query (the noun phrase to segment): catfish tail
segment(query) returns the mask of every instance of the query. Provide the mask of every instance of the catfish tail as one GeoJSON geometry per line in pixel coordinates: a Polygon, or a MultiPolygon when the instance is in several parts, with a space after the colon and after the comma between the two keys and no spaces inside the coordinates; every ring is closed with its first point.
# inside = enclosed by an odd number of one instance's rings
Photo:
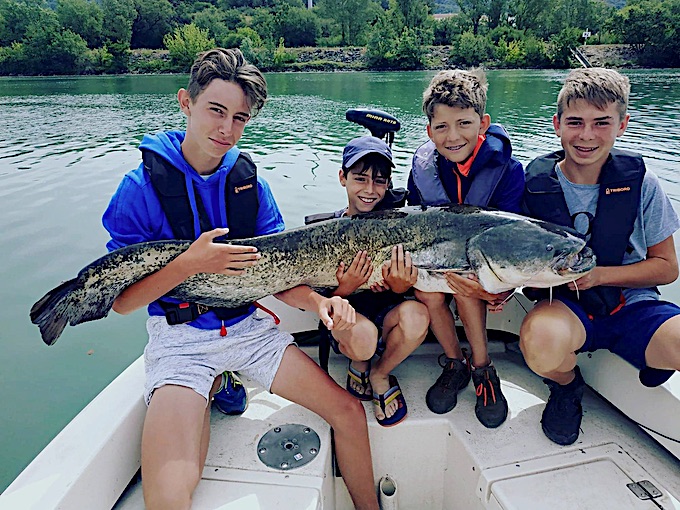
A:
{"type": "Polygon", "coordinates": [[[69,298],[71,294],[78,286],[78,279],[77,278],[65,282],[50,291],[33,305],[30,311],[30,318],[32,323],[38,325],[44,342],[49,346],[54,344],[63,331],[69,320],[68,313],[68,308],[69,298]]]}

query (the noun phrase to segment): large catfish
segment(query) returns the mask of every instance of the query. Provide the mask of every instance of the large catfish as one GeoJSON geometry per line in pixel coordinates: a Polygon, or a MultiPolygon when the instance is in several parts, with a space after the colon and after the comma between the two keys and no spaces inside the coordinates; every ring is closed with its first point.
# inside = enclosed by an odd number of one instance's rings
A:
{"type": "MultiPolygon", "coordinates": [[[[418,271],[417,290],[452,292],[446,284],[444,272],[474,273],[487,291],[495,293],[523,286],[547,288],[577,279],[595,266],[595,258],[583,240],[567,229],[514,214],[468,206],[412,207],[334,219],[269,235],[235,241],[235,244],[256,246],[262,256],[257,265],[246,270],[244,275],[199,274],[189,278],[168,293],[170,297],[217,307],[236,307],[302,284],[317,288],[337,286],[335,275],[339,261],[349,264],[358,251],[366,249],[375,269],[365,288],[381,278],[380,266],[391,257],[391,248],[399,243],[409,252],[418,271]]],[[[30,314],[32,322],[38,325],[45,344],[54,344],[67,324],[74,325],[102,318],[108,314],[116,297],[127,287],[161,268],[190,247],[189,241],[158,241],[131,245],[109,253],[82,269],[75,279],[67,281],[49,292],[32,307],[30,314]]]]}

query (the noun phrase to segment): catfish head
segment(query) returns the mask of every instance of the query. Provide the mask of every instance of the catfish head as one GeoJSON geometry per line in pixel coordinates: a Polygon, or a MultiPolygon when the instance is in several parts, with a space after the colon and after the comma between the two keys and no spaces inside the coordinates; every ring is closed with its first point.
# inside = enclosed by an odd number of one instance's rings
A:
{"type": "Polygon", "coordinates": [[[490,227],[479,234],[469,239],[467,245],[468,260],[478,277],[481,285],[489,292],[496,293],[524,286],[543,288],[561,285],[577,279],[586,274],[595,267],[595,257],[591,249],[585,246],[585,241],[572,230],[549,223],[530,219],[524,219],[490,227]]]}

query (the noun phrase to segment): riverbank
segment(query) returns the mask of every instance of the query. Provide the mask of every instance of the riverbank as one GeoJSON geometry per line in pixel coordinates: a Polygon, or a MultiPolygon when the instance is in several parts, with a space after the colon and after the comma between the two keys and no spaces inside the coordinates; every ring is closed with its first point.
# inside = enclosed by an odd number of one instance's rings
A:
{"type": "MultiPolygon", "coordinates": [[[[319,47],[287,48],[286,51],[291,57],[292,62],[284,64],[277,70],[286,71],[357,71],[368,70],[365,56],[366,52],[366,47],[337,47],[331,48],[319,47]]],[[[588,45],[580,48],[593,66],[599,66],[615,68],[628,68],[639,67],[636,62],[635,53],[628,45],[588,45]]],[[[134,74],[142,74],[162,70],[165,64],[169,64],[169,56],[167,50],[133,50],[130,59],[130,72],[134,74]]],[[[451,67],[448,62],[452,46],[430,46],[425,55],[425,69],[441,69],[451,67]]]]}

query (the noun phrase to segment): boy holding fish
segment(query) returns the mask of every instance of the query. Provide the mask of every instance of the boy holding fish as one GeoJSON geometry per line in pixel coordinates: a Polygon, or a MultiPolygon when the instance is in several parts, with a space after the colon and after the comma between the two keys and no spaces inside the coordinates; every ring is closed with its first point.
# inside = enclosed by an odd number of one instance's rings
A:
{"type": "MultiPolygon", "coordinates": [[[[491,207],[511,212],[519,212],[524,183],[523,166],[513,157],[509,137],[501,125],[491,123],[490,116],[485,112],[488,85],[483,71],[446,70],[437,73],[423,94],[423,110],[428,119],[427,132],[430,140],[416,150],[408,182],[408,204],[433,206],[451,203],[491,207]]],[[[427,406],[433,413],[442,414],[450,411],[457,405],[457,393],[466,387],[472,377],[477,397],[475,412],[480,422],[488,428],[498,427],[505,421],[508,409],[494,365],[488,355],[486,325],[487,305],[499,308],[510,293],[492,294],[483,289],[474,277],[448,272],[446,278],[448,285],[455,294],[453,298],[472,351],[472,356],[469,360],[460,346],[455,327],[455,322],[446,293],[415,292],[417,299],[426,305],[431,319],[430,328],[444,350],[439,361],[444,370],[426,395],[427,406]]]]}
{"type": "MultiPolygon", "coordinates": [[[[145,399],[148,406],[142,438],[142,480],[146,508],[189,508],[206,460],[209,438],[210,401],[223,384],[222,372],[239,370],[270,391],[306,407],[323,417],[334,429],[338,462],[356,509],[378,509],[365,413],[360,403],[341,388],[293,343],[292,336],[277,329],[271,317],[258,317],[252,304],[236,309],[216,308],[164,298],[165,294],[191,276],[205,272],[239,276],[258,263],[260,255],[254,247],[212,242],[224,236],[234,239],[283,231],[283,219],[266,182],[257,176],[254,162],[236,147],[246,125],[266,102],[267,88],[264,77],[256,67],[247,63],[239,50],[218,48],[200,54],[193,64],[187,89],[180,89],[177,96],[181,110],[187,118],[186,131],[169,131],[145,137],[141,144],[143,164],[125,176],[102,219],[112,238],[106,246],[112,250],[138,242],[174,239],[192,239],[191,247],[158,271],[129,286],[116,299],[112,308],[123,315],[149,304],[148,341],[145,351],[145,399]]],[[[356,325],[355,311],[341,296],[324,297],[304,285],[282,292],[276,296],[293,307],[316,311],[330,331],[350,330],[356,325]]]]}
{"type": "MultiPolygon", "coordinates": [[[[392,248],[391,260],[382,265],[382,281],[366,291],[355,293],[358,288],[369,280],[374,271],[367,251],[358,252],[349,265],[341,262],[336,273],[338,285],[332,295],[346,297],[356,310],[356,325],[351,329],[327,331],[333,349],[349,358],[346,389],[359,400],[372,400],[377,423],[385,427],[395,426],[407,417],[406,401],[397,379],[391,372],[423,342],[428,331],[429,319],[426,307],[417,301],[405,299],[404,294],[416,282],[418,271],[413,265],[409,252],[405,252],[401,244],[392,248]],[[372,364],[372,357],[377,354],[378,359],[372,364]]],[[[344,148],[339,180],[347,192],[348,206],[334,213],[310,215],[304,220],[307,224],[324,219],[336,218],[401,206],[405,200],[405,189],[390,189],[393,162],[390,146],[378,137],[365,136],[352,139],[344,148]]]]}
{"type": "Polygon", "coordinates": [[[613,70],[597,68],[571,70],[559,94],[553,125],[564,149],[535,159],[528,166],[523,212],[533,217],[574,228],[584,236],[597,257],[597,266],[588,274],[565,286],[554,288],[552,299],[541,291],[535,296],[542,300],[526,316],[520,331],[520,346],[530,368],[543,377],[551,392],[541,419],[543,431],[550,440],[561,445],[573,444],[578,437],[582,418],[581,401],[585,384],[576,362],[578,353],[607,349],[623,358],[640,370],[639,377],[643,386],[659,386],[680,369],[680,308],[674,304],[660,300],[657,286],[674,282],[679,274],[673,234],[680,226],[680,221],[656,176],[647,170],[641,155],[612,148],[616,139],[624,134],[630,117],[627,111],[630,89],[628,78],[613,70]]]}

